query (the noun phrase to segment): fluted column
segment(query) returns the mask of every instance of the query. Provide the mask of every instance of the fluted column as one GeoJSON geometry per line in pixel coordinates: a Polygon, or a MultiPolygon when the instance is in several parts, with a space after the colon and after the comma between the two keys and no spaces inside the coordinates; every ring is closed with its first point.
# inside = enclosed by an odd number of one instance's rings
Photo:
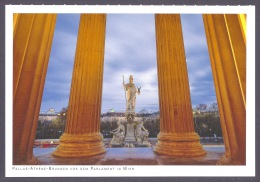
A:
{"type": "Polygon", "coordinates": [[[246,45],[246,36],[247,32],[246,34],[247,30],[246,32],[247,27],[246,29],[247,25],[246,27],[246,14],[239,14],[238,17],[240,28],[242,32],[243,40],[244,38],[244,42],[246,45]]]}
{"type": "Polygon", "coordinates": [[[155,152],[175,156],[197,156],[204,155],[205,152],[200,143],[200,139],[197,133],[195,133],[193,121],[192,110],[186,62],[181,24],[180,15],[169,15],[166,14],[162,15],[155,15],[156,27],[157,62],[158,72],[159,99],[160,111],[160,132],[158,135],[158,142],[155,147],[155,152]]]}
{"type": "Polygon", "coordinates": [[[77,44],[74,67],[70,95],[67,120],[66,125],[65,132],[60,139],[60,144],[54,154],[54,155],[60,157],[75,157],[88,156],[100,154],[105,152],[103,141],[102,142],[103,137],[100,132],[100,121],[102,93],[103,72],[105,37],[106,14],[81,14],[77,44]]]}
{"type": "Polygon", "coordinates": [[[14,13],[13,16],[13,36],[15,36],[16,32],[16,25],[17,23],[19,18],[19,14],[18,13],[14,13]]]}
{"type": "Polygon", "coordinates": [[[16,15],[14,35],[13,46],[13,164],[35,164],[38,162],[33,155],[33,145],[36,133],[43,90],[49,58],[56,19],[56,14],[20,14],[16,15]]]}
{"type": "Polygon", "coordinates": [[[245,26],[241,26],[241,22],[240,18],[244,16],[230,14],[230,15],[209,15],[203,15],[203,16],[208,46],[214,81],[218,104],[221,124],[225,147],[225,154],[217,164],[246,164],[246,48],[244,32],[245,34],[245,26]]]}

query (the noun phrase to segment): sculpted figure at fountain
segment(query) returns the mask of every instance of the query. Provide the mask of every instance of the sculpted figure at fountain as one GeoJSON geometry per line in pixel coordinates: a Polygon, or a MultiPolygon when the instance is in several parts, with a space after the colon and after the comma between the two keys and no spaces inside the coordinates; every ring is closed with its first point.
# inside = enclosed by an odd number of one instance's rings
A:
{"type": "Polygon", "coordinates": [[[135,132],[136,130],[136,139],[138,144],[141,145],[149,145],[150,147],[150,144],[148,140],[148,137],[149,133],[147,129],[145,129],[145,127],[143,125],[143,121],[138,121],[137,124],[135,132]]]}
{"type": "Polygon", "coordinates": [[[126,118],[126,130],[125,132],[125,127],[118,120],[118,127],[114,130],[110,132],[113,133],[113,137],[110,143],[110,147],[118,147],[123,145],[126,148],[134,148],[135,146],[142,147],[150,147],[151,145],[148,140],[148,136],[149,134],[148,130],[144,128],[143,123],[144,122],[139,122],[139,119],[135,118],[136,95],[136,94],[140,94],[141,87],[136,87],[133,81],[133,77],[131,74],[129,77],[129,83],[125,83],[123,75],[123,82],[122,84],[125,92],[126,106],[125,116],[126,118]]]}
{"type": "Polygon", "coordinates": [[[124,125],[121,124],[120,120],[118,120],[117,123],[118,127],[110,132],[113,134],[113,137],[110,143],[110,144],[115,145],[119,145],[123,144],[125,136],[125,129],[124,125]]]}

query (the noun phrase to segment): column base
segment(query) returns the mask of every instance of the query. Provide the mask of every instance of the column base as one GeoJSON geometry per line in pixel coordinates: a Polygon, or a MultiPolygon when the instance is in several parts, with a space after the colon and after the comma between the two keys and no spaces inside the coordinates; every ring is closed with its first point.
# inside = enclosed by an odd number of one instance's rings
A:
{"type": "Polygon", "coordinates": [[[224,154],[221,158],[216,164],[217,165],[246,165],[246,162],[244,161],[232,159],[231,157],[228,157],[224,154]]]}
{"type": "Polygon", "coordinates": [[[161,154],[184,157],[191,157],[202,156],[206,154],[206,152],[205,151],[200,143],[200,138],[198,134],[196,133],[178,133],[174,134],[164,133],[160,132],[158,135],[158,141],[155,146],[154,149],[155,152],[161,154]]]}
{"type": "Polygon", "coordinates": [[[71,158],[74,157],[85,157],[89,156],[98,155],[106,152],[106,150],[103,143],[103,137],[100,133],[84,134],[68,134],[64,133],[60,138],[60,143],[53,155],[57,157],[71,158]]]}
{"type": "Polygon", "coordinates": [[[225,154],[221,157],[221,159],[215,164],[218,165],[232,165],[232,162],[230,161],[232,161],[230,157],[226,157],[225,154]]]}
{"type": "Polygon", "coordinates": [[[31,159],[26,161],[22,161],[14,160],[13,165],[39,165],[39,162],[35,156],[31,156],[33,157],[31,159]]]}

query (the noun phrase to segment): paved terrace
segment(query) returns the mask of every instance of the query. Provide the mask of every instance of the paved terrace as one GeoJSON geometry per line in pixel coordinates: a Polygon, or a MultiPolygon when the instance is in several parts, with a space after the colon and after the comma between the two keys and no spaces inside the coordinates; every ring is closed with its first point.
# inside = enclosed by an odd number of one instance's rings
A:
{"type": "Polygon", "coordinates": [[[40,165],[216,165],[216,163],[221,157],[225,153],[224,145],[203,145],[203,146],[207,153],[205,156],[200,157],[184,158],[174,157],[156,154],[153,150],[153,147],[149,148],[106,148],[106,153],[97,156],[76,158],[69,159],[65,158],[57,158],[52,155],[56,148],[34,148],[34,154],[40,163],[40,165]]]}

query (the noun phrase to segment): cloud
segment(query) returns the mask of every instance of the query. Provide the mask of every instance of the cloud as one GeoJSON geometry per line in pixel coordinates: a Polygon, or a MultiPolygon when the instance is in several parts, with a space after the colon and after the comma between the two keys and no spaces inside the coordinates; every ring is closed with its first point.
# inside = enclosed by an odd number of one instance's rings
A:
{"type": "Polygon", "coordinates": [[[123,80],[122,76],[124,73],[125,82],[128,83],[128,78],[131,73],[134,77],[134,82],[136,86],[141,87],[141,94],[137,96],[137,102],[136,111],[138,111],[146,105],[153,104],[157,104],[158,106],[158,91],[157,76],[157,72],[155,68],[154,69],[148,70],[144,72],[131,72],[127,70],[122,71],[122,70],[115,71],[111,77],[110,81],[104,81],[103,88],[103,109],[101,110],[107,111],[112,108],[113,108],[118,111],[124,111],[125,109],[125,97],[124,90],[122,84],[123,80]]]}
{"type": "Polygon", "coordinates": [[[67,106],[68,104],[68,99],[63,99],[61,100],[55,101],[55,102],[51,100],[45,100],[43,104],[44,104],[44,106],[42,105],[40,112],[43,113],[44,113],[50,109],[51,108],[52,108],[57,112],[61,111],[62,108],[67,106]]]}
{"type": "Polygon", "coordinates": [[[207,45],[205,34],[204,26],[203,22],[202,15],[198,14],[183,14],[182,16],[181,14],[182,25],[184,40],[185,47],[186,51],[191,52],[196,52],[196,53],[207,50],[207,47],[204,46],[207,45]]]}
{"type": "Polygon", "coordinates": [[[77,32],[79,20],[79,15],[75,14],[65,14],[61,15],[58,15],[52,46],[52,48],[49,63],[46,78],[43,95],[41,107],[41,111],[46,111],[50,108],[54,108],[58,111],[67,106],[69,97],[73,66],[76,46],[77,36],[77,32]]]}
{"type": "MultiPolygon", "coordinates": [[[[113,107],[117,111],[125,111],[125,96],[122,84],[123,74],[126,83],[131,73],[134,77],[134,82],[136,86],[141,87],[141,94],[137,96],[137,103],[136,110],[137,112],[145,108],[156,112],[159,108],[158,87],[156,56],[155,23],[154,20],[154,15],[150,14],[107,14],[105,50],[102,101],[102,112],[106,112],[113,107]]],[[[62,107],[66,107],[68,103],[76,44],[79,19],[79,15],[75,14],[60,14],[58,17],[53,43],[42,103],[41,110],[45,111],[52,107],[59,111],[62,107]]],[[[202,15],[181,15],[182,21],[184,41],[191,94],[192,105],[195,106],[201,103],[211,104],[216,101],[214,86],[213,84],[211,70],[202,19],[202,15]]]]}
{"type": "Polygon", "coordinates": [[[107,20],[106,42],[105,53],[105,64],[108,68],[113,70],[117,68],[124,69],[129,69],[139,71],[148,69],[156,65],[156,56],[155,37],[154,20],[152,15],[131,15],[127,14],[125,15],[108,15],[107,20]]]}
{"type": "Polygon", "coordinates": [[[212,72],[209,57],[206,39],[202,15],[193,15],[186,14],[181,16],[182,20],[183,35],[184,39],[185,48],[187,63],[188,70],[189,80],[191,95],[191,99],[193,107],[201,103],[210,104],[216,101],[215,91],[212,76],[212,72]]]}
{"type": "Polygon", "coordinates": [[[132,15],[127,14],[123,15],[108,15],[107,20],[106,42],[105,53],[105,60],[104,75],[102,111],[105,112],[112,108],[118,111],[125,111],[125,97],[122,85],[123,80],[122,75],[124,75],[125,82],[128,82],[129,75],[133,75],[136,86],[142,86],[141,91],[145,93],[137,97],[137,104],[136,111],[139,111],[141,105],[158,104],[157,80],[156,61],[155,29],[153,15],[137,15],[139,14],[132,15]]]}

